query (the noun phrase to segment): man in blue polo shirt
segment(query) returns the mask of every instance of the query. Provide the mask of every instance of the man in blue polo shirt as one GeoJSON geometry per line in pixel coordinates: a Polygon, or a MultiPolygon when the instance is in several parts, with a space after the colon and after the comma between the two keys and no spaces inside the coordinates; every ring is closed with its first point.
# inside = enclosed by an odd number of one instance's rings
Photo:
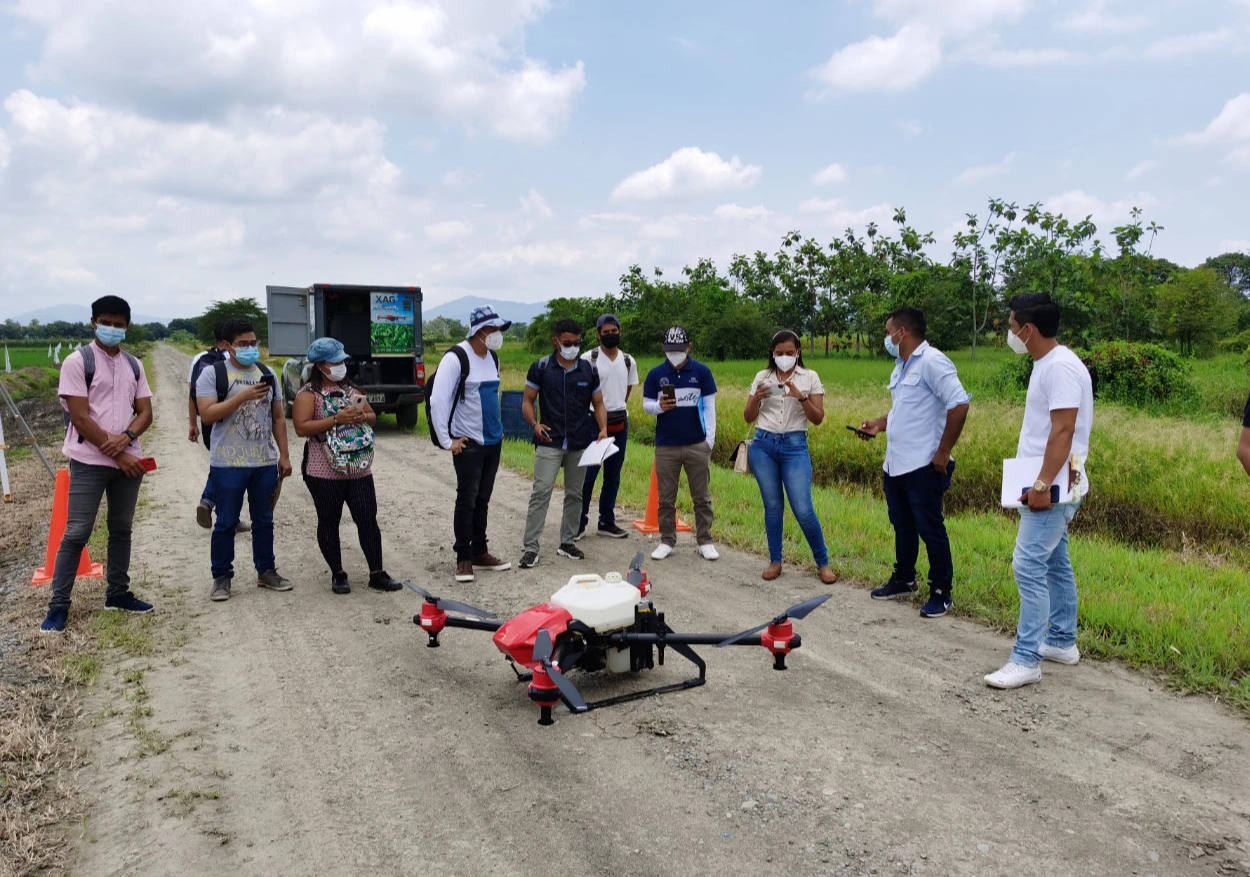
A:
{"type": "Polygon", "coordinates": [[[587,360],[580,359],[581,327],[571,319],[560,319],[553,327],[553,352],[530,365],[523,394],[522,413],[533,430],[535,446],[534,482],[528,508],[520,568],[531,568],[538,563],[539,544],[556,476],[563,466],[565,491],[560,542],[557,554],[581,561],[586,556],[573,542],[579,529],[585,469],[578,464],[584,450],[595,440],[607,438],[606,414],[597,372],[587,360]],[[540,413],[536,413],[534,404],[537,399],[540,413]]]}
{"type": "Polygon", "coordinates": [[[926,341],[927,321],[923,311],[913,307],[902,307],[889,314],[885,326],[885,350],[897,359],[889,383],[893,406],[886,416],[860,423],[861,437],[868,439],[884,431],[887,437],[883,482],[889,517],[895,531],[895,563],[890,580],[870,593],[873,599],[890,599],[913,594],[918,590],[915,567],[921,538],[926,544],[929,562],[929,597],[919,614],[929,618],[943,617],[952,605],[953,570],[950,546],[943,515],[943,499],[956,465],[951,455],[965,422],[971,398],[960,383],[955,366],[947,356],[926,341]]]}
{"type": "Polygon", "coordinates": [[[674,325],[665,334],[662,346],[667,360],[649,371],[644,383],[643,410],[657,417],[654,445],[658,503],[658,521],[662,543],[650,555],[657,561],[668,557],[676,545],[676,498],[681,471],[685,469],[696,517],[696,536],[701,556],[708,560],[716,560],[719,555],[713,543],[711,528],[714,518],[710,493],[710,459],[716,431],[715,401],[716,385],[709,368],[689,357],[692,346],[686,329],[674,325]]]}

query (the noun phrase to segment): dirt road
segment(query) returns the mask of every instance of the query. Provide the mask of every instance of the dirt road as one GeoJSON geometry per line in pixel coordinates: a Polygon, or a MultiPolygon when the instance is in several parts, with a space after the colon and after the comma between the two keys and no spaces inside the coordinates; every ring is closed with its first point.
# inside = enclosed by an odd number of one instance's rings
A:
{"type": "MultiPolygon", "coordinates": [[[[287,594],[257,590],[242,538],[234,598],[224,604],[209,603],[208,536],[191,517],[207,467],[205,452],[185,436],[185,355],[157,349],[157,426],[147,445],[162,467],[150,480],[150,511],[136,532],[136,590],[157,599],[156,654],[126,662],[141,675],[146,717],[110,708],[107,686],[90,705],[95,721],[81,732],[91,763],[79,779],[93,801],[73,852],[77,874],[705,874],[767,870],[779,874],[1250,874],[1250,727],[1209,699],[1177,697],[1139,674],[1104,663],[1046,667],[1043,683],[1017,692],[991,692],[980,679],[1009,652],[1009,639],[962,619],[922,620],[911,607],[873,602],[860,587],[836,584],[833,599],[798,626],[805,643],[780,674],[760,649],[704,649],[710,684],[695,690],[573,716],[562,709],[546,729],[486,633],[447,631],[442,649],[430,650],[410,620],[419,607],[414,594],[378,594],[363,588],[364,565],[349,522],[342,532],[353,593],[334,596],[315,543],[312,505],[299,478],[288,480],[277,512],[278,568],[298,585],[287,594]]],[[[575,572],[621,569],[648,541],[588,539],[582,565],[554,556],[555,501],[538,568],[480,575],[471,586],[453,584],[450,522],[454,480],[449,459],[422,437],[381,433],[375,465],[388,571],[507,615],[545,599],[575,572]]],[[[815,578],[791,568],[776,582],[760,581],[761,558],[729,550],[708,564],[684,540],[672,559],[648,563],[656,602],[676,629],[735,631],[821,591],[815,578]]],[[[492,548],[516,561],[529,487],[525,478],[502,472],[492,502],[492,548]]],[[[591,698],[621,691],[629,681],[572,675],[591,698]]],[[[688,668],[671,652],[667,664],[635,685],[683,679],[688,668]]]]}

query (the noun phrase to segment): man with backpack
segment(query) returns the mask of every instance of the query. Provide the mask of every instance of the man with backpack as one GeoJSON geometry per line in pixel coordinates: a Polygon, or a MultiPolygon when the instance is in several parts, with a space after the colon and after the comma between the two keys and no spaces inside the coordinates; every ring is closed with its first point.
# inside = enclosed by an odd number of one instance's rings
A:
{"type": "Polygon", "coordinates": [[[294,586],[277,572],[274,555],[272,498],[281,478],[291,474],[282,391],[271,369],[259,362],[259,346],[253,325],[246,319],[237,318],[224,321],[222,335],[229,345],[227,358],[202,371],[197,381],[197,403],[202,423],[212,426],[210,457],[210,477],[216,498],[216,519],[211,538],[212,600],[228,599],[233,573],[235,529],[245,497],[248,502],[252,523],[252,553],[260,587],[285,592],[294,586]]]}
{"type": "MultiPolygon", "coordinates": [[[[597,533],[601,536],[621,539],[629,535],[615,522],[615,507],[628,438],[627,401],[633,387],[640,383],[636,362],[630,355],[620,350],[621,332],[619,321],[614,314],[606,313],[598,318],[595,328],[601,345],[583,354],[598,374],[607,418],[607,431],[619,450],[603,462],[603,483],[599,498],[597,533]]],[[[589,509],[600,466],[588,466],[586,470],[583,488],[580,526],[575,542],[584,537],[589,521],[589,509]]]]}
{"type": "MultiPolygon", "coordinates": [[[[226,350],[230,344],[222,337],[223,320],[214,325],[214,346],[197,354],[192,360],[188,377],[189,390],[188,409],[188,440],[194,443],[202,438],[206,449],[211,450],[211,428],[201,428],[197,403],[196,385],[199,377],[204,369],[212,367],[214,363],[224,361],[227,356],[226,350]]],[[[196,519],[198,524],[205,529],[212,529],[212,515],[215,505],[211,478],[206,478],[205,486],[196,509],[196,519]]],[[[250,525],[241,521],[236,528],[236,532],[250,532],[250,525]]]]}
{"type": "Polygon", "coordinates": [[[107,529],[108,534],[105,608],[138,613],[151,612],[153,605],[137,598],[129,589],[132,521],[144,472],[138,438],[152,423],[152,394],[139,359],[120,349],[132,316],[127,301],[109,294],[93,302],[91,324],[96,340],[68,355],[61,367],[58,391],[69,420],[62,452],[69,460],[70,480],[66,527],[56,556],[48,611],[40,629],[43,633],[61,633],[65,629],[80,556],[92,530],[102,498],[108,497],[107,529]]]}
{"type": "Polygon", "coordinates": [[[457,582],[473,582],[476,568],[499,571],[510,569],[512,563],[500,560],[488,551],[487,524],[489,505],[500,460],[503,431],[500,406],[500,372],[497,351],[502,347],[503,333],[512,325],[488,306],[472,310],[467,339],[446,351],[427,388],[427,418],[435,444],[452,453],[457,485],[453,522],[457,582]]]}

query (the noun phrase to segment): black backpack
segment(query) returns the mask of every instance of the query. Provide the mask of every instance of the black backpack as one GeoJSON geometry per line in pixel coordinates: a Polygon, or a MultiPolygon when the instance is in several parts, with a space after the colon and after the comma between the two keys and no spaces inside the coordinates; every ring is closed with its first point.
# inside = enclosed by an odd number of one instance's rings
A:
{"type": "MultiPolygon", "coordinates": [[[[196,403],[196,385],[202,371],[217,362],[224,362],[226,355],[224,351],[213,348],[204,351],[204,355],[198,357],[193,364],[191,376],[189,383],[189,396],[192,403],[196,403]]],[[[206,448],[211,448],[210,440],[211,430],[211,424],[206,426],[201,419],[199,423],[201,438],[206,448]]],[[[221,388],[219,383],[218,388],[219,402],[225,397],[221,395],[221,388]]]]}
{"type": "MultiPolygon", "coordinates": [[[[453,395],[451,409],[448,416],[447,425],[449,433],[456,408],[465,395],[468,375],[470,368],[467,352],[457,343],[447,351],[454,354],[459,362],[461,372],[456,391],[453,395]]],[[[435,446],[444,449],[439,441],[431,414],[431,398],[433,394],[434,381],[437,375],[437,370],[427,380],[425,388],[425,410],[427,423],[431,440],[435,446]]],[[[489,351],[497,371],[499,370],[499,358],[496,351],[489,351]]]]}
{"type": "MultiPolygon", "coordinates": [[[[228,394],[229,384],[226,360],[224,355],[219,359],[211,362],[214,372],[216,397],[218,402],[224,401],[228,394]]],[[[262,382],[269,384],[272,391],[276,389],[276,379],[272,370],[262,363],[257,364],[262,373],[262,382]]],[[[209,424],[207,430],[201,420],[201,435],[206,447],[211,449],[210,438],[211,428],[216,424],[209,424]]],[[[201,363],[206,358],[201,358],[201,363]]]]}
{"type": "MultiPolygon", "coordinates": [[[[83,358],[85,386],[88,394],[95,374],[95,356],[91,344],[80,346],[77,350],[83,358]]],[[[141,369],[138,360],[132,355],[125,351],[120,351],[130,366],[136,382],[140,381],[141,369]]],[[[68,428],[70,424],[69,411],[63,409],[63,417],[64,425],[68,428]]],[[[84,439],[80,434],[77,443],[83,443],[84,439]]]]}

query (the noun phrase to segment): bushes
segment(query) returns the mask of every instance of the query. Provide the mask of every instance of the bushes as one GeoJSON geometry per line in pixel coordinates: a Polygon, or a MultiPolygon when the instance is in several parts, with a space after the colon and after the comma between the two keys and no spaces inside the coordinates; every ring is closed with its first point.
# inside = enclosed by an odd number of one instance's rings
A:
{"type": "MultiPolygon", "coordinates": [[[[1095,399],[1143,407],[1193,395],[1194,390],[1189,381],[1189,366],[1176,355],[1158,345],[1115,341],[1100,343],[1088,351],[1076,350],[1090,373],[1095,399]]],[[[996,392],[1008,398],[1020,396],[1027,389],[1033,366],[1033,358],[1024,354],[1006,362],[990,384],[996,392]]]]}

